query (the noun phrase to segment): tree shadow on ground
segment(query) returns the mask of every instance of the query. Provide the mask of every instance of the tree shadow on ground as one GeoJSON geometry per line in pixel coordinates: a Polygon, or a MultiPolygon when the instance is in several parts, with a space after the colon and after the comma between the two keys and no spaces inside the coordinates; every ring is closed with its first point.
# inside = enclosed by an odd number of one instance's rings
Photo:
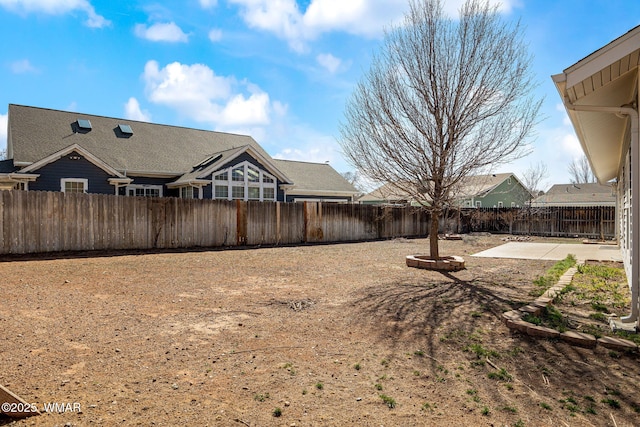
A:
{"type": "Polygon", "coordinates": [[[637,393],[638,378],[640,378],[640,358],[637,353],[627,354],[599,348],[587,349],[573,346],[561,341],[535,338],[509,330],[501,320],[501,312],[522,306],[532,300],[525,289],[514,289],[510,284],[495,283],[490,279],[480,277],[465,279],[453,274],[445,273],[412,282],[379,284],[368,288],[353,304],[357,321],[372,331],[372,337],[391,349],[393,355],[402,356],[408,351],[421,350],[429,357],[432,372],[437,373],[444,361],[472,367],[466,371],[467,375],[474,375],[478,382],[476,386],[493,399],[506,405],[514,397],[505,395],[486,375],[495,369],[487,363],[506,369],[523,388],[522,405],[551,405],[561,411],[553,413],[542,410],[545,416],[556,416],[584,417],[580,421],[597,421],[593,417],[603,417],[609,412],[622,419],[633,419],[640,416],[640,399],[637,393]],[[487,362],[488,356],[469,349],[487,349],[493,361],[487,362]],[[474,363],[482,364],[482,368],[474,371],[474,363]]]}
{"type": "Polygon", "coordinates": [[[497,318],[504,311],[521,305],[525,302],[514,301],[512,295],[497,286],[480,278],[469,280],[463,280],[449,273],[441,273],[440,278],[426,283],[394,283],[378,285],[366,289],[365,295],[354,302],[354,308],[361,314],[359,318],[375,327],[379,333],[379,338],[387,341],[395,346],[410,341],[422,345],[422,350],[432,352],[447,332],[447,328],[471,334],[483,321],[479,318],[486,314],[497,318]]]}

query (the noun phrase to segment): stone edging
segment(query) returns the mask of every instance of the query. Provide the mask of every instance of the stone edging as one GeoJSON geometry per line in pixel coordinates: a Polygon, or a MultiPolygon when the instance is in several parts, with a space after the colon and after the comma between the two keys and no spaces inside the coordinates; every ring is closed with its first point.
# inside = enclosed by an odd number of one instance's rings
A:
{"type": "Polygon", "coordinates": [[[531,303],[516,310],[513,310],[502,313],[502,319],[507,327],[528,335],[533,337],[552,338],[560,339],[572,345],[587,348],[594,348],[598,346],[617,351],[637,351],[639,347],[634,342],[620,338],[606,337],[597,338],[590,334],[572,331],[560,332],[554,329],[536,325],[522,320],[522,316],[526,314],[538,316],[546,306],[552,304],[553,300],[566,286],[570,284],[573,276],[577,271],[577,267],[572,267],[561,276],[556,285],[550,288],[541,296],[531,303]]]}
{"type": "Polygon", "coordinates": [[[444,271],[458,271],[466,268],[464,259],[458,256],[452,256],[446,257],[436,260],[432,259],[428,256],[424,255],[410,255],[406,257],[406,266],[422,269],[444,271]]]}

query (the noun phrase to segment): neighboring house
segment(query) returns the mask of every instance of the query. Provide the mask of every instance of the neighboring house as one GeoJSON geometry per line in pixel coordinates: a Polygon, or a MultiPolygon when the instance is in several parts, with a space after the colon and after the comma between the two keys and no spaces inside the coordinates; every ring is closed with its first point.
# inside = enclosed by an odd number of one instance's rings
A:
{"type": "MultiPolygon", "coordinates": [[[[530,193],[513,173],[494,174],[470,176],[463,179],[456,192],[457,205],[461,207],[487,207],[491,208],[506,207],[521,207],[529,203],[532,197],[530,193]]],[[[357,200],[364,204],[409,204],[416,205],[420,204],[411,196],[409,191],[400,189],[390,184],[386,184],[357,200]]]]}
{"type": "Polygon", "coordinates": [[[490,208],[515,207],[522,207],[529,203],[533,196],[513,173],[496,174],[471,176],[463,180],[458,191],[458,195],[459,205],[463,207],[486,207],[490,208]]]}
{"type": "Polygon", "coordinates": [[[175,197],[209,199],[274,201],[317,200],[351,202],[358,191],[328,164],[275,160],[252,138],[248,136],[202,130],[10,104],[8,112],[7,160],[0,162],[0,189],[12,189],[96,193],[135,196],[175,197]]]}
{"type": "Polygon", "coordinates": [[[638,108],[640,51],[640,25],[556,75],[552,77],[561,98],[594,174],[601,184],[616,179],[617,187],[619,227],[619,240],[631,292],[631,314],[621,319],[625,323],[637,323],[640,312],[640,173],[640,145],[638,108]]]}
{"type": "Polygon", "coordinates": [[[558,184],[554,185],[545,193],[535,198],[531,203],[531,207],[587,207],[616,206],[616,195],[615,188],[610,184],[588,183],[580,184],[558,184]]]}
{"type": "Polygon", "coordinates": [[[358,202],[362,204],[374,204],[397,205],[406,205],[410,204],[415,205],[419,205],[419,203],[415,201],[409,191],[405,190],[410,184],[402,185],[400,189],[396,186],[388,183],[364,195],[358,199],[358,202]]]}

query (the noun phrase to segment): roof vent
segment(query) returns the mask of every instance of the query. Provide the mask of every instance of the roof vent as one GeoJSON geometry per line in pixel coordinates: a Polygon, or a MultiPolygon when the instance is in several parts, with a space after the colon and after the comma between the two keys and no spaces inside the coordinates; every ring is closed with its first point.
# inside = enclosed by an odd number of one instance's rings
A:
{"type": "Polygon", "coordinates": [[[118,127],[120,132],[124,135],[133,135],[133,131],[130,125],[126,124],[119,124],[118,127]]]}
{"type": "Polygon", "coordinates": [[[79,129],[87,131],[92,129],[92,126],[90,120],[86,119],[77,119],[77,124],[79,129]]]}

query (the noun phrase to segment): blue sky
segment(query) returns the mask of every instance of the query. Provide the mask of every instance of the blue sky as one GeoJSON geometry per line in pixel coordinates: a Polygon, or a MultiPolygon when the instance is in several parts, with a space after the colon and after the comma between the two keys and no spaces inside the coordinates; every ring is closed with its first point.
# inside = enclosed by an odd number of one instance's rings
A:
{"type": "MultiPolygon", "coordinates": [[[[252,135],[273,157],[329,163],[340,172],[352,170],[342,157],[337,139],[345,101],[358,80],[368,68],[372,53],[380,46],[384,27],[401,19],[408,6],[406,0],[184,0],[160,1],[85,0],[0,0],[0,129],[0,150],[6,146],[7,105],[11,103],[252,135]]],[[[582,153],[550,78],[640,23],[640,3],[636,0],[502,0],[500,8],[504,20],[521,20],[534,59],[533,70],[540,84],[539,94],[546,97],[531,156],[495,171],[517,173],[542,160],[551,172],[546,184],[569,182],[568,163],[582,153]]],[[[445,0],[447,10],[453,17],[463,0],[445,0]]]]}

